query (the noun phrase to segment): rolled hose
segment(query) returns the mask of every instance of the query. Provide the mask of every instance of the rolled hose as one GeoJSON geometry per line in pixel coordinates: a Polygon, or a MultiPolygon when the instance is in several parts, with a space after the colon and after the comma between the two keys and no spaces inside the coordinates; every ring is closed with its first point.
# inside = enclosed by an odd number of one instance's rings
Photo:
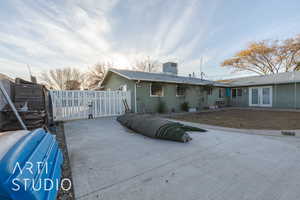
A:
{"type": "Polygon", "coordinates": [[[135,114],[125,114],[118,117],[117,120],[124,126],[138,133],[148,137],[161,139],[170,140],[181,142],[187,142],[193,139],[185,131],[196,131],[205,132],[206,130],[195,127],[187,126],[177,122],[173,122],[162,118],[149,115],[135,114]]]}

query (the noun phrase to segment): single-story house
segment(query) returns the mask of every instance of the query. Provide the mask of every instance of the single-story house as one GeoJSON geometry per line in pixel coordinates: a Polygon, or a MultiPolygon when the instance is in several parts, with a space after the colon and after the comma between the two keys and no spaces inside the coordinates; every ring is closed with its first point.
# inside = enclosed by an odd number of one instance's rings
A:
{"type": "Polygon", "coordinates": [[[299,70],[294,72],[287,72],[270,75],[245,77],[222,81],[224,83],[226,83],[231,90],[230,103],[231,106],[246,107],[268,107],[288,109],[296,109],[300,108],[300,74],[299,70]]]}
{"type": "Polygon", "coordinates": [[[195,111],[216,106],[214,105],[225,106],[248,107],[263,107],[286,108],[300,108],[300,72],[289,72],[272,75],[262,76],[254,76],[218,81],[213,81],[196,78],[191,76],[187,77],[177,75],[177,63],[168,62],[163,64],[163,73],[153,73],[127,70],[113,69],[109,69],[100,86],[105,90],[122,90],[131,91],[131,107],[134,112],[157,112],[163,103],[165,112],[177,112],[182,110],[184,102],[188,103],[189,109],[195,111]]]}
{"type": "Polygon", "coordinates": [[[168,63],[163,64],[163,73],[152,73],[136,71],[115,69],[109,69],[104,78],[101,84],[101,87],[106,90],[124,90],[131,91],[131,107],[134,112],[157,112],[161,104],[164,104],[164,112],[177,112],[182,110],[183,103],[187,102],[190,110],[200,110],[211,105],[215,105],[217,100],[222,104],[226,105],[225,90],[226,84],[213,81],[205,80],[199,78],[179,76],[177,74],[177,63],[168,62],[168,63]]]}

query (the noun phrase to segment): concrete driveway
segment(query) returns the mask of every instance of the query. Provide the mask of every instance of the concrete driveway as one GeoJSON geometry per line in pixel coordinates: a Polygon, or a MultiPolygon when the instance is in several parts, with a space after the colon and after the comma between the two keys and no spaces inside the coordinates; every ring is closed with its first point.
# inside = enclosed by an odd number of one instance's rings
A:
{"type": "Polygon", "coordinates": [[[245,199],[250,200],[296,200],[300,199],[300,138],[252,135],[214,130],[210,130],[205,133],[191,133],[193,140],[189,143],[180,143],[148,138],[131,132],[122,127],[118,122],[113,119],[103,118],[105,119],[73,121],[65,124],[65,131],[71,163],[76,199],[104,199],[115,200],[119,199],[136,200],[159,200],[209,200],[241,200],[245,199]]]}

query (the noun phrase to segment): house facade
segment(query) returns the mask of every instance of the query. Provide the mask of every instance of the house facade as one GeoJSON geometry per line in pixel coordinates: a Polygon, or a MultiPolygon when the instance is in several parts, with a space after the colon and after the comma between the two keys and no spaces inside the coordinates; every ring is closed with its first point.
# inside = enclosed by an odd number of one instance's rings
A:
{"type": "Polygon", "coordinates": [[[161,105],[163,104],[164,110],[166,112],[180,112],[184,103],[187,103],[190,111],[197,111],[215,104],[217,100],[223,105],[227,104],[226,97],[226,89],[225,84],[217,82],[199,79],[200,78],[177,76],[177,63],[165,63],[163,66],[164,73],[153,73],[141,72],[126,70],[110,69],[107,73],[101,84],[102,88],[106,90],[124,90],[131,91],[131,107],[134,112],[145,113],[151,113],[158,112],[161,105]]]}
{"type": "Polygon", "coordinates": [[[106,90],[124,90],[131,91],[131,101],[130,103],[132,111],[140,113],[152,113],[159,112],[162,106],[165,112],[179,112],[183,110],[184,104],[188,104],[189,111],[198,111],[207,108],[215,107],[217,105],[220,107],[224,106],[241,107],[266,107],[295,109],[300,108],[300,72],[289,72],[266,76],[257,76],[240,78],[222,81],[220,82],[205,80],[193,77],[185,77],[177,75],[177,63],[165,63],[163,66],[163,73],[153,73],[114,69],[109,69],[100,86],[106,90]]]}
{"type": "Polygon", "coordinates": [[[288,109],[300,109],[300,72],[286,72],[277,74],[264,76],[256,76],[227,80],[226,83],[231,90],[230,103],[231,106],[246,107],[268,107],[288,109]]]}

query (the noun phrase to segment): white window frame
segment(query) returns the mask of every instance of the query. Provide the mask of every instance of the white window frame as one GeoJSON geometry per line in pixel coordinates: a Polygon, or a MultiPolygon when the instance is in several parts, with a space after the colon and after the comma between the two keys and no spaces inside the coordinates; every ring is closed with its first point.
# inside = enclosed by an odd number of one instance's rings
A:
{"type": "MultiPolygon", "coordinates": [[[[161,83],[162,91],[162,95],[161,96],[159,95],[152,95],[152,83],[150,83],[150,97],[164,97],[164,87],[161,83]]],[[[160,84],[158,83],[153,83],[156,84],[160,84]]]]}
{"type": "MultiPolygon", "coordinates": [[[[177,91],[178,86],[181,86],[179,85],[176,85],[176,97],[182,97],[186,95],[184,93],[183,95],[179,95],[178,96],[177,91]]],[[[185,93],[185,91],[183,92],[185,93]]],[[[185,89],[186,89],[186,88],[185,87],[185,89]]]]}
{"type": "Polygon", "coordinates": [[[249,89],[249,106],[266,107],[272,107],[273,105],[273,89],[272,91],[273,87],[271,86],[262,86],[258,87],[251,87],[247,88],[249,89]],[[263,99],[262,92],[263,88],[269,88],[270,90],[270,104],[264,104],[262,103],[263,99]],[[258,104],[252,104],[252,89],[258,89],[258,104]]]}
{"type": "Polygon", "coordinates": [[[218,88],[218,99],[223,100],[225,98],[226,94],[226,88],[218,88]],[[223,89],[223,97],[220,97],[220,92],[221,90],[221,94],[223,89]]]}

